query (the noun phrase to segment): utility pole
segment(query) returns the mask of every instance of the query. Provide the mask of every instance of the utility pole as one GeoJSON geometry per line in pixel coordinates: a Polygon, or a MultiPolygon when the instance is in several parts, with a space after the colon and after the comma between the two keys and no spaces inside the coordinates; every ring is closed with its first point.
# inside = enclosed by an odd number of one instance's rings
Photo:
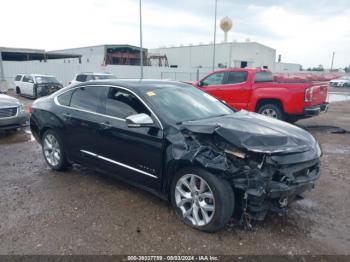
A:
{"type": "Polygon", "coordinates": [[[5,77],[3,65],[2,55],[2,51],[0,48],[0,82],[3,81],[5,81],[5,77]]]}
{"type": "Polygon", "coordinates": [[[334,50],[332,56],[331,69],[331,73],[333,69],[334,58],[335,54],[334,50]]]}
{"type": "Polygon", "coordinates": [[[215,65],[215,57],[216,41],[216,28],[217,12],[217,0],[215,0],[215,14],[214,29],[214,35],[213,50],[213,56],[212,67],[212,71],[214,71],[215,65]]]}
{"type": "Polygon", "coordinates": [[[140,30],[140,78],[143,79],[143,51],[142,34],[142,9],[141,0],[139,0],[139,14],[140,18],[139,16],[140,30]]]}

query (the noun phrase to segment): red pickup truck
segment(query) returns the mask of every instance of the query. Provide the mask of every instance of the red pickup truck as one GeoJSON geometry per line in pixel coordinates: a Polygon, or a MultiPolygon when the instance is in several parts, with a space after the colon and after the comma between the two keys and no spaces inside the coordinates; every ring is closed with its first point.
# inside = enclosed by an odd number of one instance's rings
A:
{"type": "Polygon", "coordinates": [[[283,120],[293,122],[303,118],[314,116],[326,111],[328,106],[328,84],[318,82],[298,83],[281,83],[273,82],[273,76],[270,71],[262,69],[241,69],[231,68],[213,72],[208,75],[199,81],[192,83],[195,86],[225,102],[236,109],[244,109],[250,111],[256,112],[283,120]]]}

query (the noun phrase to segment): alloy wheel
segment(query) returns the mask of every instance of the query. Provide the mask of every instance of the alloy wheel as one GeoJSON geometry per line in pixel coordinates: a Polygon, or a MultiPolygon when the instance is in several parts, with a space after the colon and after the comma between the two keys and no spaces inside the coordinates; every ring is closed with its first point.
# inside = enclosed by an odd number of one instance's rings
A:
{"type": "Polygon", "coordinates": [[[261,114],[269,117],[276,118],[276,119],[278,118],[278,114],[277,113],[274,109],[270,108],[268,108],[264,109],[261,113],[261,114]]]}
{"type": "Polygon", "coordinates": [[[59,164],[61,160],[61,150],[57,139],[51,134],[47,134],[44,139],[43,148],[44,150],[44,154],[47,161],[50,165],[55,166],[59,165],[59,164]]]}
{"type": "Polygon", "coordinates": [[[206,181],[202,178],[196,175],[192,174],[186,174],[180,178],[177,182],[175,189],[175,200],[177,207],[181,210],[183,217],[188,219],[194,226],[204,226],[208,224],[213,218],[215,210],[215,200],[213,192],[206,181]]]}

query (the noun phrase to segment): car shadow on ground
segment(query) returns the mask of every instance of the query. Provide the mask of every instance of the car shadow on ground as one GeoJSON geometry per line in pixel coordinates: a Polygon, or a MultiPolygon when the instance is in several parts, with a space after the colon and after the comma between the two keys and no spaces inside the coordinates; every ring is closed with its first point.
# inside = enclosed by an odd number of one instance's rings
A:
{"type": "Polygon", "coordinates": [[[23,128],[18,130],[14,130],[0,131],[0,145],[12,144],[17,143],[21,143],[31,141],[35,140],[34,139],[29,129],[23,128]]]}

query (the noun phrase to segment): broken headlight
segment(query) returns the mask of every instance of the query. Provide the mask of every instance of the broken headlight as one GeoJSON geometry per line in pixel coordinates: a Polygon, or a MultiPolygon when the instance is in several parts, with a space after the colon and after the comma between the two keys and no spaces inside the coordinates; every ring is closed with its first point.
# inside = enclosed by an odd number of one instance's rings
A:
{"type": "Polygon", "coordinates": [[[22,103],[19,107],[19,109],[21,112],[25,111],[25,108],[23,104],[22,103]]]}

